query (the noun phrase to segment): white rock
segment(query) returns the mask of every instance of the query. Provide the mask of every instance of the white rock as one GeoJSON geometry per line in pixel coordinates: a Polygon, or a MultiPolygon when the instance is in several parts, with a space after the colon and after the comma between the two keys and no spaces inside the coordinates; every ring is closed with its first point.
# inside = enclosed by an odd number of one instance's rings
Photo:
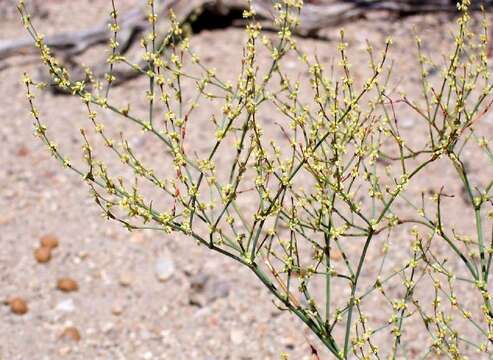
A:
{"type": "Polygon", "coordinates": [[[148,351],[146,352],[142,355],[142,358],[145,360],[149,360],[153,359],[153,356],[152,352],[148,351]]]}
{"type": "Polygon", "coordinates": [[[164,258],[162,257],[157,259],[155,267],[156,277],[157,275],[158,280],[163,282],[166,281],[171,278],[173,274],[175,271],[175,265],[172,259],[164,258]]]}
{"type": "Polygon", "coordinates": [[[195,312],[193,316],[196,318],[206,317],[206,316],[211,314],[211,309],[207,307],[203,307],[201,308],[195,312]]]}
{"type": "Polygon", "coordinates": [[[66,346],[61,348],[60,347],[59,352],[58,350],[60,356],[66,356],[71,353],[72,349],[70,347],[66,346]]]}
{"type": "Polygon", "coordinates": [[[58,303],[55,309],[56,311],[67,312],[73,312],[75,309],[75,305],[73,300],[71,299],[67,299],[58,303]]]}
{"type": "Polygon", "coordinates": [[[115,325],[111,322],[106,322],[101,325],[101,331],[106,334],[113,330],[115,327],[115,325]]]}
{"type": "Polygon", "coordinates": [[[166,315],[168,313],[169,309],[169,307],[165,305],[163,305],[159,311],[159,315],[162,316],[166,315]]]}
{"type": "Polygon", "coordinates": [[[285,62],[285,64],[286,68],[291,69],[295,69],[298,65],[296,61],[289,61],[285,62]]]}
{"type": "Polygon", "coordinates": [[[409,117],[406,117],[399,122],[399,126],[403,128],[408,129],[414,127],[415,123],[415,120],[409,117]]]}
{"type": "Polygon", "coordinates": [[[145,329],[141,329],[140,332],[139,336],[142,340],[146,341],[150,340],[153,336],[153,335],[149,330],[145,329]]]}
{"type": "Polygon", "coordinates": [[[230,336],[231,341],[236,345],[240,345],[244,340],[244,335],[242,331],[237,329],[231,331],[230,336]]]}

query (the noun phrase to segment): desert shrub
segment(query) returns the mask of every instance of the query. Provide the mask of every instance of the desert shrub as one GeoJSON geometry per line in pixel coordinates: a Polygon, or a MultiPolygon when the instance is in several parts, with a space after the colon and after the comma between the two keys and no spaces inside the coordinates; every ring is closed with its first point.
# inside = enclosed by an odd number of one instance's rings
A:
{"type": "Polygon", "coordinates": [[[487,54],[487,32],[485,15],[479,25],[471,19],[468,0],[458,3],[459,15],[451,53],[439,66],[423,52],[421,39],[416,38],[416,71],[420,76],[422,94],[416,100],[392,90],[391,39],[377,52],[368,44],[368,78],[354,79],[343,31],[339,39],[337,64],[328,68],[314,55],[303,52],[294,35],[303,4],[301,0],[274,1],[276,33],[263,32],[252,7],[242,14],[246,21],[243,59],[233,80],[223,80],[195,54],[186,31],[171,13],[167,33],[158,33],[154,1],[149,0],[149,15],[152,31],[142,39],[142,53],[138,62],[120,55],[118,44],[118,14],[113,4],[110,28],[114,35],[109,45],[108,70],[104,79],[98,79],[86,68],[86,80],[73,80],[64,65],[55,58],[32,23],[22,1],[19,7],[25,27],[33,37],[53,84],[38,83],[23,75],[36,133],[57,160],[81,176],[104,215],[131,230],[148,229],[168,233],[179,232],[212,251],[228,256],[251,270],[276,299],[277,306],[298,316],[337,359],[398,357],[459,358],[479,352],[490,355],[493,338],[493,319],[489,275],[493,254],[492,179],[488,167],[493,159],[484,118],[492,103],[487,54]],[[67,158],[54,141],[35,104],[35,93],[52,85],[80,99],[87,112],[88,128],[80,130],[83,141],[83,160],[67,158]],[[116,81],[115,66],[126,65],[147,79],[150,86],[144,95],[147,112],[111,100],[112,84],[116,81]],[[142,130],[158,154],[155,166],[149,165],[128,140],[116,122],[123,118],[142,130]],[[419,131],[401,130],[400,119],[410,115],[418,121],[419,131]],[[108,152],[120,160],[122,168],[107,165],[108,152]],[[443,183],[443,169],[451,169],[456,179],[443,183]],[[204,134],[200,143],[194,142],[187,135],[194,131],[204,134]],[[269,52],[269,64],[258,60],[261,52],[269,52]],[[431,193],[422,189],[428,184],[439,185],[431,193]],[[307,72],[308,82],[296,75],[299,70],[307,72]],[[296,67],[285,65],[286,59],[298,61],[296,67]],[[418,340],[418,353],[408,347],[418,340]]]}

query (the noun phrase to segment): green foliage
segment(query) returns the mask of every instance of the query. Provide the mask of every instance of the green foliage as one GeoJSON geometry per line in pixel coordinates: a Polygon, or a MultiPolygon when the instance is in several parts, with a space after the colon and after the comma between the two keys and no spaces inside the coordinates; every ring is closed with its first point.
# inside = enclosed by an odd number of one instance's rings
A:
{"type": "Polygon", "coordinates": [[[493,335],[490,270],[493,256],[492,237],[489,244],[484,230],[492,227],[492,181],[474,183],[465,160],[465,148],[477,146],[487,157],[484,168],[493,157],[487,138],[477,128],[492,103],[487,58],[487,33],[484,19],[481,34],[473,33],[467,0],[457,6],[460,12],[454,46],[436,85],[428,73],[432,62],[424,53],[417,38],[423,97],[415,100],[393,94],[387,87],[391,74],[387,62],[392,41],[388,40],[379,55],[368,46],[369,77],[359,82],[353,79],[343,31],[338,48],[340,60],[335,71],[327,71],[318,59],[300,50],[293,35],[304,2],[297,0],[285,0],[274,3],[278,34],[264,34],[253,9],[244,12],[246,39],[240,73],[234,83],[222,80],[195,55],[185,32],[171,13],[169,31],[159,42],[154,2],[149,0],[151,30],[142,41],[145,69],[119,54],[117,36],[119,30],[117,9],[111,11],[109,70],[104,80],[98,80],[87,69],[87,82],[71,80],[70,74],[52,54],[31,22],[22,2],[19,7],[25,27],[33,37],[55,85],[81,100],[93,130],[124,165],[133,170],[134,177],[117,177],[95,153],[87,130],[81,129],[85,168],[77,168],[55,145],[34,104],[35,88],[46,88],[25,75],[24,80],[37,134],[61,163],[79,174],[91,189],[95,200],[107,218],[118,221],[130,230],[149,228],[168,233],[179,232],[251,269],[276,298],[279,307],[298,316],[337,359],[396,357],[406,356],[406,328],[427,334],[427,343],[422,346],[424,358],[441,354],[457,360],[477,351],[491,354],[493,335]],[[444,207],[451,195],[442,190],[431,195],[431,205],[423,192],[417,205],[410,195],[413,183],[437,162],[448,162],[462,184],[467,205],[461,210],[475,226],[474,236],[460,235],[446,217],[450,209],[444,207]],[[159,169],[145,164],[124,136],[114,141],[100,120],[100,113],[109,113],[134,123],[165,146],[159,169]],[[110,91],[115,80],[114,66],[125,63],[148,79],[148,115],[143,118],[111,100],[110,91]],[[208,123],[216,137],[209,139],[207,151],[198,151],[186,138],[199,109],[208,106],[215,110],[208,123]],[[419,149],[411,146],[399,128],[397,111],[404,105],[429,130],[419,149]],[[293,54],[309,74],[309,95],[301,93],[304,85],[285,68],[284,59],[293,54]],[[279,130],[277,136],[266,135],[261,114],[274,112],[279,130]],[[404,259],[392,252],[392,239],[398,236],[411,241],[394,246],[404,259]],[[272,58],[267,65],[258,61],[258,52],[268,50],[272,58]],[[215,163],[221,152],[230,153],[229,163],[215,163]],[[143,195],[147,185],[157,190],[151,197],[143,195]],[[388,318],[382,321],[372,317],[377,310],[388,318]],[[173,170],[159,175],[164,164],[173,170]],[[194,84],[192,92],[186,84],[194,84]]]}

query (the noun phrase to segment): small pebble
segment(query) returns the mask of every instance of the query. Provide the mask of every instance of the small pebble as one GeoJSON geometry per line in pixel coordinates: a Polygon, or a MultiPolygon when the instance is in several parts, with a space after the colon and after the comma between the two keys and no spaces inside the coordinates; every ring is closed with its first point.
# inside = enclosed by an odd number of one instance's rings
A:
{"type": "Polygon", "coordinates": [[[58,238],[55,235],[49,234],[41,237],[40,242],[40,243],[42,247],[46,247],[52,249],[58,247],[59,243],[59,242],[58,238]]]}
{"type": "Polygon", "coordinates": [[[139,244],[139,243],[143,243],[145,240],[145,235],[141,232],[134,232],[131,237],[130,240],[131,242],[139,244]]]}
{"type": "Polygon", "coordinates": [[[67,346],[60,348],[58,352],[60,356],[64,357],[70,354],[72,350],[71,347],[67,346]]]}
{"type": "Polygon", "coordinates": [[[26,146],[22,145],[17,150],[16,155],[20,157],[26,157],[30,152],[28,148],[26,146]]]}
{"type": "Polygon", "coordinates": [[[73,300],[71,299],[66,299],[68,300],[64,300],[58,303],[55,309],[55,310],[63,312],[73,312],[75,309],[75,305],[73,300]]]}
{"type": "Polygon", "coordinates": [[[330,254],[330,259],[336,261],[338,261],[342,259],[342,253],[337,249],[331,249],[330,254]]]}
{"type": "Polygon", "coordinates": [[[101,331],[106,334],[112,331],[115,327],[115,325],[111,322],[107,322],[101,325],[101,331]]]}
{"type": "Polygon", "coordinates": [[[142,355],[142,358],[145,360],[149,360],[153,359],[153,356],[152,352],[148,351],[146,352],[142,355]]]}
{"type": "Polygon", "coordinates": [[[130,275],[126,273],[122,273],[124,274],[121,274],[119,280],[119,284],[124,287],[130,286],[132,279],[130,275]]]}
{"type": "Polygon", "coordinates": [[[118,316],[122,314],[124,309],[123,310],[123,306],[119,304],[114,304],[112,308],[112,314],[116,316],[118,316]]]}
{"type": "Polygon", "coordinates": [[[163,282],[166,281],[171,278],[175,271],[175,267],[174,263],[171,259],[163,258],[158,258],[156,262],[155,269],[156,275],[159,281],[163,282]]]}
{"type": "Polygon", "coordinates": [[[60,278],[57,283],[57,288],[62,291],[65,292],[69,292],[76,291],[80,288],[79,287],[76,281],[70,278],[60,278]]]}
{"type": "Polygon", "coordinates": [[[62,334],[61,333],[61,337],[67,339],[72,340],[77,342],[81,340],[81,336],[79,331],[76,327],[72,326],[65,328],[62,334]]]}
{"type": "Polygon", "coordinates": [[[37,262],[40,263],[46,263],[50,261],[51,259],[51,248],[45,246],[41,246],[34,251],[34,256],[37,262]]]}
{"type": "Polygon", "coordinates": [[[240,345],[244,340],[244,335],[242,331],[237,329],[231,331],[230,336],[231,341],[236,345],[240,345]]]}
{"type": "Polygon", "coordinates": [[[190,279],[190,286],[191,290],[189,298],[189,303],[195,306],[202,307],[219,299],[228,297],[231,287],[229,282],[214,278],[207,274],[203,273],[199,273],[190,279]]]}
{"type": "Polygon", "coordinates": [[[14,298],[9,301],[11,312],[17,315],[23,315],[27,313],[28,312],[28,308],[27,304],[24,299],[18,298],[14,298]]]}
{"type": "Polygon", "coordinates": [[[0,216],[0,225],[4,225],[9,223],[13,218],[12,216],[0,216]]]}
{"type": "Polygon", "coordinates": [[[165,305],[163,305],[159,311],[159,315],[163,316],[167,314],[169,310],[169,307],[165,305]]]}
{"type": "Polygon", "coordinates": [[[414,127],[415,123],[414,119],[410,118],[405,118],[398,124],[403,128],[408,129],[414,127]]]}

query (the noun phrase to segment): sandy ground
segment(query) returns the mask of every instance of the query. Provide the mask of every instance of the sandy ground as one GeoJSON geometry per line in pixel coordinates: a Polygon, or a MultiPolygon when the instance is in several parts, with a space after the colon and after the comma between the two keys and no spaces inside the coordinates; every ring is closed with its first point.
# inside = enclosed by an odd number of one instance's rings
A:
{"type": "MultiPolygon", "coordinates": [[[[183,359],[216,360],[278,359],[281,352],[289,353],[291,359],[310,359],[310,343],[319,348],[321,360],[331,358],[298,320],[273,306],[270,295],[247,270],[219,255],[213,254],[178,235],[165,236],[146,231],[129,233],[114,223],[105,221],[77,177],[59,166],[34,136],[21,79],[23,71],[38,75],[38,66],[32,57],[14,57],[5,63],[6,69],[0,71],[0,170],[0,300],[18,296],[26,300],[29,310],[24,316],[13,315],[8,306],[0,306],[0,360],[75,359],[183,359]],[[48,263],[38,264],[32,254],[41,237],[53,233],[61,242],[48,263]],[[56,289],[56,281],[63,276],[73,278],[79,285],[79,291],[65,293],[56,289]],[[65,328],[75,326],[80,333],[80,342],[63,336],[65,328]],[[166,281],[160,281],[155,273],[158,263],[167,268],[166,281]]],[[[406,80],[410,85],[410,92],[417,91],[418,77],[411,60],[415,53],[411,30],[416,27],[425,39],[426,50],[438,56],[451,45],[449,32],[454,21],[443,16],[430,17],[413,17],[398,21],[361,20],[345,26],[358,77],[365,72],[357,70],[367,62],[363,52],[366,38],[380,45],[388,34],[399,40],[391,51],[399,81],[406,80]]],[[[40,17],[33,19],[44,33],[81,29],[105,19],[111,2],[103,0],[82,1],[52,0],[39,3],[40,17]]],[[[78,154],[81,144],[77,129],[87,119],[79,101],[46,93],[37,99],[51,130],[58,135],[60,145],[72,155],[78,154]]],[[[217,31],[204,31],[194,37],[192,44],[221,75],[228,76],[239,64],[244,36],[240,29],[231,28],[217,31]]],[[[25,36],[24,31],[11,8],[11,1],[0,0],[0,40],[25,36]]],[[[329,63],[335,55],[337,29],[324,31],[330,41],[300,40],[301,45],[320,54],[322,61],[329,63]]],[[[143,100],[135,96],[146,90],[146,80],[138,79],[116,89],[113,96],[120,101],[135,98],[137,109],[146,109],[143,100]]],[[[442,172],[445,178],[420,180],[419,187],[436,190],[444,183],[454,190],[460,185],[444,179],[452,173],[439,163],[433,170],[442,172]]],[[[416,119],[407,116],[403,121],[404,132],[416,143],[423,132],[416,119]]],[[[143,141],[140,130],[124,124],[136,146],[152,154],[152,145],[143,141]]],[[[411,330],[410,359],[420,352],[420,332],[411,330]]],[[[117,1],[122,10],[131,6],[135,1],[117,1]]],[[[458,215],[452,215],[459,226],[470,226],[458,215]]]]}

